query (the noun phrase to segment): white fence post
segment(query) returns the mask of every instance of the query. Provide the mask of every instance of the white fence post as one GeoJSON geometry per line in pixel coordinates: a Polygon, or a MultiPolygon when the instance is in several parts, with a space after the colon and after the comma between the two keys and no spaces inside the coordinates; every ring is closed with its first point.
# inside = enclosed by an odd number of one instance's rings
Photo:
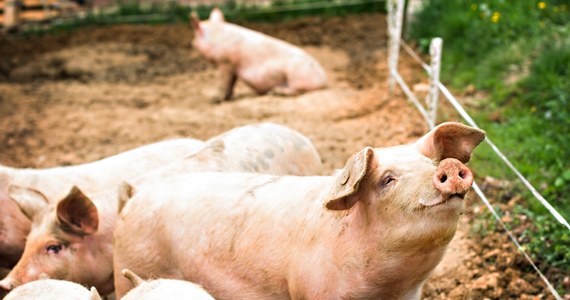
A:
{"type": "Polygon", "coordinates": [[[10,30],[18,26],[19,20],[19,9],[20,9],[19,5],[20,5],[18,0],[6,0],[5,2],[4,13],[4,18],[3,23],[5,31],[6,30],[10,30]]]}
{"type": "Polygon", "coordinates": [[[394,90],[395,84],[395,79],[392,74],[392,72],[397,70],[400,44],[401,37],[404,6],[405,5],[404,0],[387,0],[388,20],[388,33],[389,37],[388,60],[388,64],[390,75],[388,82],[389,93],[392,94],[394,90]]]}
{"type": "Polygon", "coordinates": [[[431,40],[430,47],[431,62],[430,83],[430,88],[429,93],[426,99],[430,121],[430,126],[431,128],[435,127],[436,123],[437,113],[438,100],[439,86],[439,81],[440,67],[442,47],[442,39],[438,37],[431,40]]]}

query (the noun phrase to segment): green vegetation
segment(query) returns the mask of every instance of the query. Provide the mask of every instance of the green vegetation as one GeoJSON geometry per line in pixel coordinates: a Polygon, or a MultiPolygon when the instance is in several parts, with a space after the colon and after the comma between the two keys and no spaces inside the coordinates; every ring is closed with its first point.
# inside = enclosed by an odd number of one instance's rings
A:
{"type": "MultiPolygon", "coordinates": [[[[128,23],[161,24],[180,22],[187,22],[191,10],[195,9],[201,19],[207,19],[213,5],[199,5],[192,8],[187,5],[182,5],[171,1],[165,2],[141,3],[135,0],[119,1],[117,6],[94,13],[90,12],[82,18],[72,18],[58,21],[50,26],[32,26],[25,29],[23,35],[30,35],[63,32],[73,30],[79,27],[86,26],[128,23]]],[[[256,21],[262,21],[267,22],[287,20],[309,15],[332,16],[342,16],[350,14],[378,12],[384,12],[386,8],[385,0],[344,0],[331,2],[324,0],[274,0],[271,5],[239,4],[234,0],[229,0],[218,6],[224,13],[226,19],[233,22],[256,21]]]]}
{"type": "MultiPolygon", "coordinates": [[[[442,80],[457,89],[471,85],[486,93],[486,99],[480,99],[480,109],[470,111],[480,126],[486,130],[490,138],[507,156],[513,163],[556,208],[566,219],[570,220],[570,204],[567,199],[570,192],[570,71],[570,3],[566,0],[535,1],[471,0],[430,0],[416,18],[411,27],[411,34],[425,52],[431,38],[438,36],[444,39],[442,70],[442,80]]],[[[530,241],[527,246],[532,253],[551,266],[562,268],[567,274],[570,270],[570,232],[549,215],[539,202],[530,194],[525,194],[527,202],[517,208],[517,213],[529,215],[537,226],[528,234],[530,241]]],[[[484,145],[478,151],[473,165],[477,173],[502,178],[516,179],[488,146],[484,145]]],[[[520,185],[515,185],[515,193],[526,193],[520,185]]]]}

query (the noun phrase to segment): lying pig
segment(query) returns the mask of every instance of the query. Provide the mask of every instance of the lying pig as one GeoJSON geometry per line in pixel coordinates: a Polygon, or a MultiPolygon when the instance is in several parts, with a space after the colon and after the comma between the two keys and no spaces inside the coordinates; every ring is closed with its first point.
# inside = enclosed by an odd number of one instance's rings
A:
{"type": "Polygon", "coordinates": [[[273,89],[276,93],[284,95],[294,95],[313,90],[324,88],[327,83],[326,73],[318,61],[299,48],[281,40],[232,24],[225,22],[221,11],[215,7],[207,21],[200,21],[196,14],[191,14],[191,23],[194,30],[193,46],[206,58],[217,65],[222,77],[222,83],[214,101],[228,100],[232,97],[233,89],[238,77],[260,94],[266,93],[273,89]]]}
{"type": "Polygon", "coordinates": [[[73,185],[77,185],[87,193],[93,193],[100,190],[112,188],[118,185],[121,181],[132,179],[143,173],[195,152],[203,145],[202,141],[191,139],[175,139],[144,146],[97,161],[80,165],[42,169],[20,169],[0,166],[0,230],[0,267],[10,268],[14,266],[22,254],[31,223],[24,213],[29,215],[47,203],[56,201],[64,197],[73,185]],[[26,206],[28,210],[23,213],[11,197],[26,197],[30,204],[26,206]]]}
{"type": "Polygon", "coordinates": [[[91,291],[80,285],[72,282],[60,280],[48,279],[42,279],[32,282],[30,282],[19,287],[10,292],[4,299],[7,300],[36,300],[40,299],[45,300],[59,300],[63,299],[70,300],[101,300],[100,296],[95,288],[92,288],[91,291]]]}
{"type": "MultiPolygon", "coordinates": [[[[47,204],[39,211],[35,213],[31,231],[26,242],[26,247],[21,259],[11,272],[0,283],[0,287],[9,290],[18,285],[37,279],[41,273],[46,273],[50,278],[70,280],[86,286],[94,286],[104,295],[113,292],[112,233],[118,212],[117,189],[106,190],[90,197],[75,186],[60,202],[47,204]]],[[[320,157],[308,139],[299,133],[283,126],[272,124],[264,124],[240,127],[209,140],[201,150],[185,159],[171,164],[148,174],[150,182],[155,182],[175,173],[211,170],[216,171],[256,171],[272,174],[289,174],[304,175],[317,173],[321,165],[320,157]]],[[[25,199],[17,200],[22,207],[27,205],[25,199]]],[[[143,184],[146,179],[137,179],[132,182],[143,184]]]]}
{"type": "MultiPolygon", "coordinates": [[[[459,216],[464,208],[464,198],[472,183],[472,173],[463,163],[469,161],[473,149],[486,137],[483,131],[455,123],[446,123],[438,126],[413,144],[386,148],[365,148],[352,156],[337,176],[316,176],[304,177],[233,173],[214,173],[188,174],[172,177],[157,185],[148,185],[139,190],[124,208],[114,234],[115,246],[114,267],[116,271],[128,268],[145,278],[152,276],[183,279],[202,285],[215,299],[419,299],[422,284],[441,259],[455,232],[459,216]]],[[[115,273],[116,296],[120,297],[130,289],[130,283],[115,273]]]]}
{"type": "Polygon", "coordinates": [[[158,279],[150,281],[145,281],[129,270],[127,268],[121,272],[125,277],[131,281],[135,288],[129,291],[121,300],[159,300],[164,299],[175,300],[179,299],[192,300],[214,300],[203,288],[198,285],[187,281],[168,279],[158,279]]]}

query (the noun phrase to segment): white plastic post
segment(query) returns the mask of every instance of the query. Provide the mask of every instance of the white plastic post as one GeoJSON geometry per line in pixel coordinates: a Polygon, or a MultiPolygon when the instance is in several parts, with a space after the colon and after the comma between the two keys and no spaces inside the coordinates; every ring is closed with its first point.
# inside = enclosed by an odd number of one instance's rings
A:
{"type": "Polygon", "coordinates": [[[388,83],[389,93],[392,94],[394,90],[395,84],[395,79],[391,72],[397,71],[400,43],[402,31],[402,27],[404,8],[404,0],[387,0],[388,20],[388,33],[389,37],[388,60],[389,71],[390,75],[388,79],[388,83]]]}
{"type": "Polygon", "coordinates": [[[5,2],[4,15],[4,26],[5,30],[10,30],[18,26],[19,20],[19,5],[18,0],[6,0],[5,2]]]}
{"type": "Polygon", "coordinates": [[[438,100],[439,86],[439,81],[440,67],[442,47],[442,39],[438,37],[431,40],[430,47],[431,62],[430,83],[430,89],[426,99],[426,104],[428,108],[430,123],[431,128],[435,127],[436,123],[437,113],[438,100]]]}

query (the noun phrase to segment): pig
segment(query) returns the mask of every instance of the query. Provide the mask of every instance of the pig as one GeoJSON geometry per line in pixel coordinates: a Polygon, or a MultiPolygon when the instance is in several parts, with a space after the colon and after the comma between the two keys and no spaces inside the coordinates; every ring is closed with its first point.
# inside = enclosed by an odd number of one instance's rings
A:
{"type": "Polygon", "coordinates": [[[58,300],[62,299],[75,300],[101,300],[100,296],[95,288],[92,288],[90,292],[84,287],[76,283],[61,280],[47,279],[42,279],[36,281],[30,282],[19,287],[10,292],[4,299],[7,300],[35,300],[39,299],[46,300],[58,300]]]}
{"type": "MultiPolygon", "coordinates": [[[[10,197],[10,193],[24,194],[32,200],[38,200],[39,204],[29,205],[32,211],[48,202],[60,200],[72,186],[76,185],[86,192],[92,192],[117,186],[121,181],[132,179],[144,172],[156,168],[176,159],[180,159],[198,150],[204,143],[198,140],[188,138],[167,140],[144,146],[93,162],[73,166],[59,167],[43,169],[23,169],[0,166],[0,220],[0,267],[11,268],[17,263],[23,251],[26,237],[30,230],[31,222],[10,197]]],[[[25,213],[32,214],[31,210],[25,213]]],[[[37,201],[29,201],[33,204],[37,201]]]]}
{"type": "MultiPolygon", "coordinates": [[[[22,258],[14,268],[0,283],[0,288],[9,290],[21,284],[37,279],[41,273],[47,274],[50,278],[70,280],[86,286],[95,286],[103,296],[113,292],[113,238],[112,233],[119,209],[117,189],[106,190],[92,195],[85,194],[78,187],[73,187],[67,196],[58,202],[47,204],[33,216],[33,223],[22,258]]],[[[305,175],[318,172],[321,166],[321,159],[310,140],[298,132],[281,125],[268,123],[240,127],[210,139],[199,151],[183,159],[141,176],[150,178],[132,180],[136,184],[148,184],[178,173],[209,170],[216,171],[257,171],[272,174],[288,174],[305,175]]],[[[20,199],[19,206],[27,206],[25,199],[20,199]]],[[[135,195],[138,188],[135,184],[135,195]]]]}
{"type": "Polygon", "coordinates": [[[150,281],[145,281],[128,269],[123,269],[122,274],[131,281],[135,288],[129,291],[121,300],[158,300],[165,299],[174,300],[178,299],[201,300],[213,300],[215,299],[198,285],[187,281],[168,279],[157,279],[150,281]]]}
{"type": "MultiPolygon", "coordinates": [[[[115,246],[114,267],[116,271],[128,268],[143,278],[154,276],[187,280],[202,285],[215,299],[419,299],[422,284],[441,259],[456,230],[458,219],[464,208],[464,198],[473,181],[473,173],[464,165],[470,158],[473,150],[485,137],[484,131],[456,123],[445,123],[439,125],[414,143],[385,148],[366,147],[353,155],[341,170],[332,176],[278,176],[247,173],[199,173],[174,176],[154,185],[145,185],[127,202],[116,225],[114,236],[115,246]]],[[[119,298],[129,290],[130,282],[115,273],[115,292],[119,298]]]]}
{"type": "Polygon", "coordinates": [[[264,94],[273,89],[276,94],[287,95],[295,95],[305,92],[324,88],[327,84],[327,77],[326,73],[318,61],[299,48],[286,42],[240,26],[226,22],[222,13],[219,9],[215,8],[211,11],[208,21],[201,21],[194,12],[190,17],[194,33],[192,45],[204,57],[218,66],[222,82],[213,100],[217,103],[232,98],[234,86],[238,78],[242,80],[259,94],[264,94]]]}

